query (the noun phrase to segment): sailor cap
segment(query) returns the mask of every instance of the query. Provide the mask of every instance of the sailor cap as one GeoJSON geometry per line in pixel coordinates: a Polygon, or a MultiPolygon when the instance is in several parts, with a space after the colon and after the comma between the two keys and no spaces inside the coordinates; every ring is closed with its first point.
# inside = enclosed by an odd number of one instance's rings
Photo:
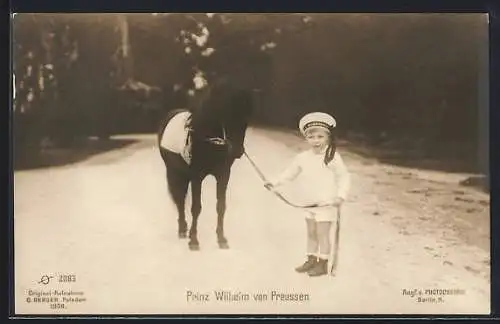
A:
{"type": "Polygon", "coordinates": [[[305,134],[308,129],[315,128],[321,128],[325,129],[329,131],[336,126],[336,120],[330,115],[326,113],[320,112],[313,112],[303,116],[299,122],[299,128],[302,134],[305,134]]]}

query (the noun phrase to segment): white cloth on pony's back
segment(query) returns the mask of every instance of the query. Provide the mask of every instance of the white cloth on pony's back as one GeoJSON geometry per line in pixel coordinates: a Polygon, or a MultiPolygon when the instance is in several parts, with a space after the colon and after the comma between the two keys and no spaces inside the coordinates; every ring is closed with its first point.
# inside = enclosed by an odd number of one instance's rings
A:
{"type": "Polygon", "coordinates": [[[160,141],[160,146],[163,148],[175,153],[180,154],[187,164],[190,164],[191,160],[191,148],[190,141],[188,137],[189,133],[189,129],[187,125],[188,118],[191,116],[191,112],[186,111],[177,114],[170,120],[166,126],[160,141]]]}

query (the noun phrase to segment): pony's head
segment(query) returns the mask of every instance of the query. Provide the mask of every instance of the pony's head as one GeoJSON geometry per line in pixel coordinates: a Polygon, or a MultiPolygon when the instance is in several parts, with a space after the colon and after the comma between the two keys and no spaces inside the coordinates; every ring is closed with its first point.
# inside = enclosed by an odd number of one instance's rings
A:
{"type": "Polygon", "coordinates": [[[253,92],[242,89],[235,88],[223,82],[219,82],[207,88],[199,105],[192,110],[191,126],[193,130],[193,141],[202,142],[216,150],[229,152],[231,157],[238,158],[242,156],[244,150],[243,145],[246,130],[253,112],[253,92]]]}

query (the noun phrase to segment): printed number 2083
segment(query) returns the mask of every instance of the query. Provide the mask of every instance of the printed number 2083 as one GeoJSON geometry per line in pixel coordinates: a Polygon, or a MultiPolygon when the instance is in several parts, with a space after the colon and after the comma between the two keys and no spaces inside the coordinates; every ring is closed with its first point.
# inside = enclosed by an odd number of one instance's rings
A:
{"type": "Polygon", "coordinates": [[[63,275],[59,275],[58,277],[58,281],[61,282],[76,282],[76,275],[72,274],[67,274],[63,275]]]}

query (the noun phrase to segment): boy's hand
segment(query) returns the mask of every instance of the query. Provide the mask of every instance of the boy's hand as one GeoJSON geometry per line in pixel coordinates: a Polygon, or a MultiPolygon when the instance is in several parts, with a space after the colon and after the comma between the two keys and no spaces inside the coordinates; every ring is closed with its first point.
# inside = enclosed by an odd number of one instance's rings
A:
{"type": "Polygon", "coordinates": [[[265,188],[269,190],[274,190],[274,184],[270,182],[266,182],[264,185],[265,188]]]}
{"type": "Polygon", "coordinates": [[[336,198],[335,198],[332,204],[333,206],[338,207],[342,205],[344,201],[344,198],[338,197],[336,198]]]}
{"type": "Polygon", "coordinates": [[[344,201],[344,199],[339,197],[338,197],[331,201],[325,202],[316,204],[310,207],[330,207],[328,206],[339,207],[344,201]]]}

